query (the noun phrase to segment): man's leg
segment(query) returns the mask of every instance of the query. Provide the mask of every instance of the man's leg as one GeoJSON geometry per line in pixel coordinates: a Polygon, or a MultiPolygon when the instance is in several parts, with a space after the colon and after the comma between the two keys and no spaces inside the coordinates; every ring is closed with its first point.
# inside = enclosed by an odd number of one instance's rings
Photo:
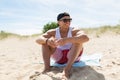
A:
{"type": "Polygon", "coordinates": [[[72,66],[72,65],[75,61],[79,55],[82,50],[83,47],[82,44],[73,44],[70,50],[71,51],[69,51],[67,56],[68,60],[66,67],[64,69],[63,74],[66,76],[64,77],[69,77],[69,72],[72,66]]]}
{"type": "Polygon", "coordinates": [[[45,68],[43,72],[46,72],[50,70],[50,58],[51,54],[55,51],[55,49],[45,44],[43,45],[42,46],[42,53],[44,62],[44,66],[45,68]]]}

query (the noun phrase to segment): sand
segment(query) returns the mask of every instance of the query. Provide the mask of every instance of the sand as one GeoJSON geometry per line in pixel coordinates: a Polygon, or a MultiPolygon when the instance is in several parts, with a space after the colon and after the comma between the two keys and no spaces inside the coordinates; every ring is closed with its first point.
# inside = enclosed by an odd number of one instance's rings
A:
{"type": "MultiPolygon", "coordinates": [[[[55,80],[60,80],[61,73],[63,69],[64,68],[51,67],[52,71],[51,71],[46,74],[39,74],[43,69],[43,64],[39,64],[40,61],[42,61],[41,48],[41,46],[35,43],[35,39],[38,37],[32,37],[24,39],[19,39],[15,37],[11,37],[3,40],[0,40],[0,80],[55,80]],[[35,76],[33,76],[34,74],[35,76]]],[[[120,80],[120,35],[112,34],[107,34],[109,33],[97,37],[92,35],[88,36],[90,37],[90,41],[84,44],[84,53],[89,55],[92,54],[100,52],[103,55],[101,61],[100,60],[101,66],[89,66],[78,68],[72,68],[71,71],[72,74],[69,80],[120,80]]]]}

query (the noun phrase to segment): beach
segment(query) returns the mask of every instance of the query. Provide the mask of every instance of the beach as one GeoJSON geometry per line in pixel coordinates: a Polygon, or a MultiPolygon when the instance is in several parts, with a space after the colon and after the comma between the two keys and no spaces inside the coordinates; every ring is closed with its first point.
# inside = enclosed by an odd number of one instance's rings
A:
{"type": "MultiPolygon", "coordinates": [[[[52,70],[46,74],[38,74],[43,70],[44,66],[44,65],[39,63],[44,60],[42,60],[41,45],[38,45],[35,41],[38,37],[38,36],[36,37],[21,38],[13,37],[9,37],[5,39],[0,40],[0,80],[60,80],[60,76],[63,69],[64,68],[51,67],[52,70]]],[[[84,44],[84,54],[90,55],[96,53],[102,53],[102,57],[100,61],[101,66],[88,66],[76,68],[73,67],[71,70],[72,75],[71,76],[69,80],[120,80],[120,39],[120,34],[106,33],[99,36],[92,35],[89,35],[90,41],[84,44]]]]}

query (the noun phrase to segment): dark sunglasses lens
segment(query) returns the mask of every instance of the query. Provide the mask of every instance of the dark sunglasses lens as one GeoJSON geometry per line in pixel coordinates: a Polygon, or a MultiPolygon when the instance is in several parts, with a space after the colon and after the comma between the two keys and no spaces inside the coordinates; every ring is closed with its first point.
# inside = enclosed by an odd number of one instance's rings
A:
{"type": "Polygon", "coordinates": [[[72,19],[63,19],[63,22],[67,23],[65,22],[71,22],[72,19]]]}

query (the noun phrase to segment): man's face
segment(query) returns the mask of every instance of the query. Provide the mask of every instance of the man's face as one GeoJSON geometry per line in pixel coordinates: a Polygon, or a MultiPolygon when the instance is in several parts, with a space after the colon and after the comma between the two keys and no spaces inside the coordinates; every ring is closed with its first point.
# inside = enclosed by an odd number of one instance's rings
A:
{"type": "Polygon", "coordinates": [[[65,16],[59,20],[58,23],[60,27],[69,27],[72,19],[68,16],[65,16]]]}

